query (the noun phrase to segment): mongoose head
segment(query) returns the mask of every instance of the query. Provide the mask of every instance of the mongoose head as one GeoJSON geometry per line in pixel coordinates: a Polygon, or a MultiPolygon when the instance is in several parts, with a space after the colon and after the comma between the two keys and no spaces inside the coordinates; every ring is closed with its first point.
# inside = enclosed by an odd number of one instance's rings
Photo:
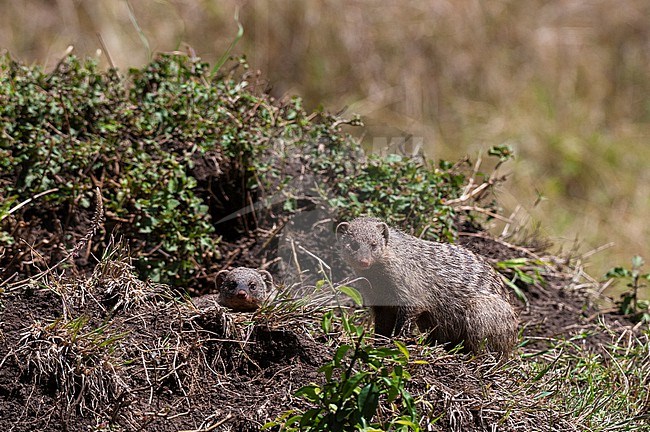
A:
{"type": "Polygon", "coordinates": [[[341,247],[341,252],[344,260],[356,270],[366,270],[372,267],[380,257],[384,254],[384,250],[388,243],[389,235],[389,228],[387,224],[378,219],[362,217],[354,219],[350,222],[343,222],[338,225],[336,231],[337,239],[341,247]]]}
{"type": "Polygon", "coordinates": [[[271,275],[266,270],[259,270],[243,267],[239,267],[230,271],[224,270],[217,273],[216,280],[217,289],[219,293],[218,303],[235,311],[244,312],[253,311],[257,309],[262,301],[266,299],[272,288],[273,281],[271,275]]]}

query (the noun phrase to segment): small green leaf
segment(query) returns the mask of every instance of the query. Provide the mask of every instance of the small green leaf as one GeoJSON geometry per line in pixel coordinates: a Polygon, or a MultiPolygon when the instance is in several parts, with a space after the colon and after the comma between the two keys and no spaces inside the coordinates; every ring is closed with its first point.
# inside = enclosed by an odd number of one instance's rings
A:
{"type": "Polygon", "coordinates": [[[399,419],[397,420],[392,423],[397,424],[398,424],[409,427],[415,431],[415,430],[419,430],[419,426],[411,421],[407,419],[399,419]]]}
{"type": "Polygon", "coordinates": [[[360,372],[348,378],[344,383],[342,391],[339,396],[344,400],[350,397],[353,393],[357,391],[358,384],[370,374],[367,372],[360,372]]]}
{"type": "Polygon", "coordinates": [[[505,284],[511,288],[515,294],[516,297],[525,304],[528,304],[528,300],[524,292],[514,283],[506,278],[504,278],[504,280],[505,284]]]}
{"type": "Polygon", "coordinates": [[[361,414],[361,418],[370,420],[375,414],[377,410],[379,399],[380,392],[379,392],[377,387],[374,383],[370,383],[364,386],[358,396],[358,405],[360,409],[361,414]]]}
{"type": "Polygon", "coordinates": [[[506,144],[491,147],[488,151],[488,155],[498,157],[502,161],[506,161],[514,157],[514,152],[510,146],[506,144]]]}
{"type": "Polygon", "coordinates": [[[500,269],[510,269],[516,271],[522,272],[521,267],[532,264],[528,258],[514,258],[512,259],[500,261],[496,263],[496,267],[500,269]]]}
{"type": "Polygon", "coordinates": [[[406,346],[401,342],[397,340],[394,340],[393,342],[394,344],[399,350],[403,355],[407,361],[409,360],[410,356],[409,352],[406,346]]]}
{"type": "Polygon", "coordinates": [[[551,396],[555,393],[552,391],[542,391],[533,398],[535,399],[539,399],[549,397],[547,396],[551,396]]]}
{"type": "Polygon", "coordinates": [[[302,427],[307,426],[314,423],[314,418],[318,416],[322,410],[318,409],[310,409],[305,412],[301,417],[302,418],[297,418],[295,417],[299,417],[300,416],[296,416],[292,418],[287,421],[287,424],[292,424],[293,423],[297,420],[299,420],[299,425],[302,427]],[[289,422],[289,420],[293,420],[294,418],[297,419],[290,423],[289,422]]]}
{"type": "Polygon", "coordinates": [[[320,387],[314,384],[310,384],[302,387],[294,394],[298,397],[304,397],[312,401],[318,401],[320,392],[320,387]]]}
{"type": "Polygon", "coordinates": [[[618,278],[629,277],[631,276],[631,272],[627,269],[622,267],[614,267],[616,268],[611,269],[606,273],[605,277],[608,278],[618,278]]]}
{"type": "Polygon", "coordinates": [[[361,293],[356,289],[352,287],[348,286],[342,286],[338,288],[340,289],[339,290],[348,296],[354,301],[357,306],[361,306],[363,305],[363,301],[361,293]]]}
{"type": "Polygon", "coordinates": [[[335,353],[334,358],[334,364],[338,367],[348,351],[352,349],[353,348],[349,345],[346,344],[339,346],[335,353]]]}
{"type": "Polygon", "coordinates": [[[328,312],[324,313],[321,322],[321,329],[322,329],[324,333],[329,334],[332,330],[332,319],[333,315],[332,311],[326,311],[328,312]]]}

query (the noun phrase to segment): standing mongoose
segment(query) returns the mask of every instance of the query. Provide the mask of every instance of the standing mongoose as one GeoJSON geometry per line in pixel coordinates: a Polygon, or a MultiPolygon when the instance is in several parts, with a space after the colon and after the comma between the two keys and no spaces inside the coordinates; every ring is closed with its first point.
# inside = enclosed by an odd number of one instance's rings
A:
{"type": "Polygon", "coordinates": [[[239,267],[230,271],[224,270],[217,273],[216,280],[218,295],[217,303],[238,312],[248,312],[256,310],[262,302],[271,297],[274,292],[273,285],[273,279],[269,272],[264,270],[258,270],[245,267],[239,267]]]}
{"type": "Polygon", "coordinates": [[[387,337],[401,333],[404,325],[408,319],[414,319],[421,331],[430,331],[431,340],[454,347],[463,341],[464,350],[478,353],[484,349],[507,355],[515,346],[517,335],[517,319],[513,308],[507,300],[507,294],[501,278],[486,261],[464,247],[423,240],[389,227],[379,219],[362,217],[338,225],[336,232],[343,258],[355,271],[357,275],[366,279],[371,287],[361,288],[364,301],[372,309],[375,321],[375,333],[387,337]]]}

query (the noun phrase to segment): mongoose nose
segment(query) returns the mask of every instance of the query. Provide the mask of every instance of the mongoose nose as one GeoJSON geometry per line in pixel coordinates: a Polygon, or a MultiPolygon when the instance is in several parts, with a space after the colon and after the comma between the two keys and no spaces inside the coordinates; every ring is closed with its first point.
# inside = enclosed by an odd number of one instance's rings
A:
{"type": "Polygon", "coordinates": [[[244,290],[239,290],[236,295],[236,297],[244,299],[248,297],[248,295],[246,291],[244,290]]]}
{"type": "Polygon", "coordinates": [[[359,267],[363,268],[367,268],[370,267],[370,260],[366,259],[361,259],[358,261],[359,267]]]}

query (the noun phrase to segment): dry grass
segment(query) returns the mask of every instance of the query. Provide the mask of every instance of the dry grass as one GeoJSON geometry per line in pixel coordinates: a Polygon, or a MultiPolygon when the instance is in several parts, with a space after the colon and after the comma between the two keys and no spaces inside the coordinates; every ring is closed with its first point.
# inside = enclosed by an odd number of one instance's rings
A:
{"type": "MultiPolygon", "coordinates": [[[[253,64],[267,76],[275,94],[297,93],[305,97],[309,107],[321,104],[333,111],[346,105],[366,118],[366,144],[378,151],[396,137],[413,136],[429,156],[457,159],[461,152],[473,153],[504,141],[515,146],[519,158],[513,170],[513,179],[499,198],[508,210],[522,206],[517,216],[521,221],[541,221],[545,234],[569,250],[577,237],[581,254],[614,240],[614,247],[591,258],[593,274],[598,277],[613,264],[626,263],[634,252],[650,258],[650,228],[645,221],[650,210],[649,134],[650,110],[646,96],[650,91],[650,7],[647,1],[607,2],[478,2],[474,1],[378,3],[370,0],[313,2],[290,0],[269,5],[265,2],[243,3],[239,16],[246,32],[235,51],[246,53],[253,64]],[[547,199],[535,206],[539,193],[547,199]]],[[[214,63],[233,41],[238,29],[233,19],[237,2],[162,0],[153,7],[141,0],[126,2],[3,2],[0,22],[0,45],[17,57],[39,63],[54,64],[71,43],[78,54],[95,55],[100,35],[114,65],[122,67],[146,62],[152,52],[191,48],[214,63]]]]}

